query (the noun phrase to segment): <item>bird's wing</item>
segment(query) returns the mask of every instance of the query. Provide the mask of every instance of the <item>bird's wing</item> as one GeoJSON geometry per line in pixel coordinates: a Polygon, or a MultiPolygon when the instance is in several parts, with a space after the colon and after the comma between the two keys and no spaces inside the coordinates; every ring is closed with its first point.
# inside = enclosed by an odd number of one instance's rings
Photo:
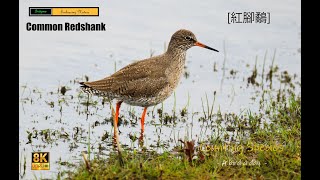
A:
{"type": "Polygon", "coordinates": [[[89,82],[85,82],[84,84],[96,90],[122,96],[124,95],[129,96],[151,96],[155,94],[164,88],[168,85],[168,81],[165,75],[165,71],[160,61],[157,61],[158,56],[150,59],[139,61],[131,64],[121,69],[112,75],[103,79],[97,81],[89,82]],[[154,66],[155,63],[158,66],[154,66]]]}

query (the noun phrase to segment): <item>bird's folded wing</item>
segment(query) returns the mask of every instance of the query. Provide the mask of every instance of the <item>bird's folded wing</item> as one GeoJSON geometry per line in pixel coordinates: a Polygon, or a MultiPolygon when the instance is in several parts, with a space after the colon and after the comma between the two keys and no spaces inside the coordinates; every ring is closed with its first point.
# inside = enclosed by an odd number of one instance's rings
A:
{"type": "Polygon", "coordinates": [[[158,63],[158,67],[149,66],[154,63],[152,58],[147,61],[139,61],[131,64],[121,69],[112,75],[103,79],[96,81],[89,82],[85,82],[85,86],[86,85],[94,89],[111,94],[115,96],[150,96],[154,95],[160,91],[168,85],[168,81],[165,75],[165,70],[162,70],[162,65],[158,63]]]}

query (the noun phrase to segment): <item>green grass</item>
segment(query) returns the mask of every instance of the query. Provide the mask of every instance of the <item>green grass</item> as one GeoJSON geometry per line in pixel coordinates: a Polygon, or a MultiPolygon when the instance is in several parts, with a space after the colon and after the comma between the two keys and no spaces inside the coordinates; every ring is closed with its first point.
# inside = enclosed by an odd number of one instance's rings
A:
{"type": "Polygon", "coordinates": [[[140,152],[125,150],[122,153],[124,165],[120,165],[117,152],[111,152],[110,156],[106,159],[100,159],[94,158],[91,162],[91,171],[87,170],[85,164],[79,164],[75,171],[68,174],[68,178],[81,180],[84,179],[216,179],[301,179],[301,173],[301,102],[300,97],[291,93],[287,98],[282,100],[281,102],[266,104],[268,121],[261,121],[261,114],[251,114],[249,110],[247,129],[240,125],[246,117],[241,115],[233,117],[235,121],[240,123],[235,128],[239,134],[248,134],[247,136],[243,135],[239,142],[232,142],[228,144],[222,140],[216,140],[222,137],[217,137],[215,141],[203,140],[202,149],[200,151],[198,141],[195,147],[181,143],[175,147],[175,150],[169,151],[159,154],[153,151],[149,152],[145,151],[140,152]],[[193,160],[189,161],[190,153],[193,160]],[[211,148],[206,150],[206,146],[211,148]]]}

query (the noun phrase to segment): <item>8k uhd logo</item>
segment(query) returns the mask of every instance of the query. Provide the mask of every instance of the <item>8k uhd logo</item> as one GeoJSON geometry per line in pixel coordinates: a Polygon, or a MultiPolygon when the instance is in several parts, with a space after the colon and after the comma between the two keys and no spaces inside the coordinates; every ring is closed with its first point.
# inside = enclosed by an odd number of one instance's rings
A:
{"type": "Polygon", "coordinates": [[[31,170],[48,170],[50,169],[49,156],[49,152],[32,152],[32,159],[31,170]]]}

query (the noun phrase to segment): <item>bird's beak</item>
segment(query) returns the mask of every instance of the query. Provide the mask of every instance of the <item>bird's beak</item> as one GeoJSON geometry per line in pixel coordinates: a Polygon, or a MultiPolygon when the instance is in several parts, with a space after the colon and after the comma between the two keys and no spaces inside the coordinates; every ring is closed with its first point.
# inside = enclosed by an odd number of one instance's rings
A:
{"type": "Polygon", "coordinates": [[[219,51],[215,49],[201,43],[197,41],[197,43],[196,41],[194,45],[197,46],[209,49],[209,50],[213,50],[214,51],[219,52],[219,51]]]}

